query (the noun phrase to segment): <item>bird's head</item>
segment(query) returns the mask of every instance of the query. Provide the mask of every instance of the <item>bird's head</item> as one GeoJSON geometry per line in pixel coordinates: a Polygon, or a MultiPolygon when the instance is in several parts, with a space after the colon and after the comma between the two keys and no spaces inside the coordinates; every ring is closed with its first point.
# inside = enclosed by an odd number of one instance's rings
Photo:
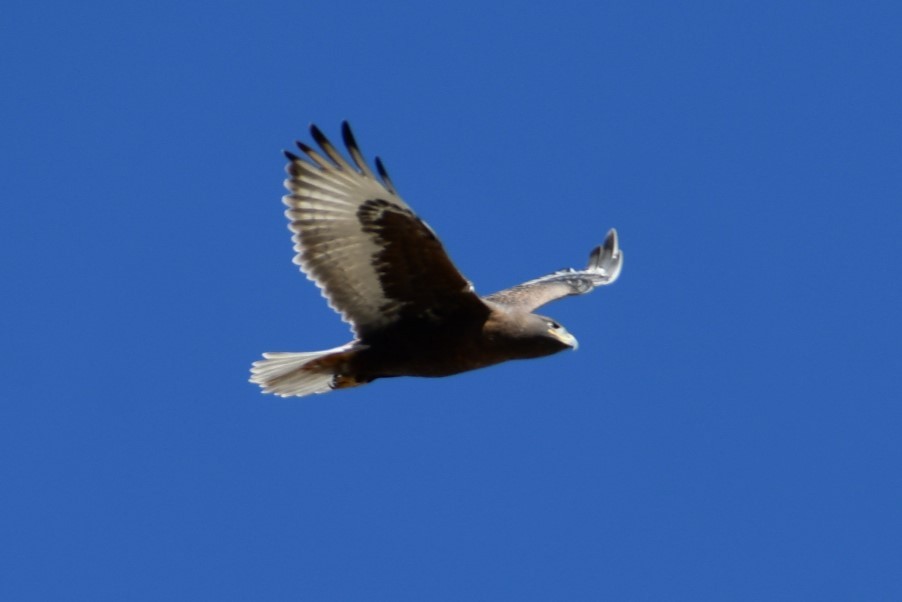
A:
{"type": "Polygon", "coordinates": [[[574,335],[568,332],[566,328],[556,321],[550,318],[533,314],[537,318],[541,321],[540,328],[544,331],[544,335],[557,342],[562,345],[562,349],[569,348],[576,350],[578,347],[578,342],[574,335]]]}
{"type": "Polygon", "coordinates": [[[550,318],[530,313],[518,313],[509,317],[505,325],[503,339],[512,359],[517,358],[532,358],[550,355],[568,349],[576,349],[578,345],[576,338],[557,322],[550,318]]]}

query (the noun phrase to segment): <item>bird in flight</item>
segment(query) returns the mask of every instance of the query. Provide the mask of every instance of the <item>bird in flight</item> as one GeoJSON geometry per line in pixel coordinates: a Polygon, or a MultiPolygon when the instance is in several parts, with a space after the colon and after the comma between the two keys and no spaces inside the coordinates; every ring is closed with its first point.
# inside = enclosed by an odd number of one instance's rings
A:
{"type": "Polygon", "coordinates": [[[577,339],[555,320],[532,312],[545,304],[567,296],[589,293],[596,287],[613,283],[619,276],[623,261],[616,230],[610,229],[603,243],[591,252],[587,266],[582,270],[564,269],[481,298],[452,262],[435,233],[399,196],[380,158],[375,159],[376,174],[371,170],[358,147],[347,121],[342,124],[342,134],[351,162],[344,158],[314,124],[310,132],[320,151],[297,141],[302,156],[286,151],[289,194],[283,198],[296,253],[294,262],[322,291],[330,306],[350,324],[355,338],[350,343],[328,350],[308,352],[269,352],[252,365],[250,382],[258,384],[265,393],[297,397],[367,384],[375,379],[402,376],[440,377],[497,364],[508,360],[536,358],[577,347],[577,339]]]}

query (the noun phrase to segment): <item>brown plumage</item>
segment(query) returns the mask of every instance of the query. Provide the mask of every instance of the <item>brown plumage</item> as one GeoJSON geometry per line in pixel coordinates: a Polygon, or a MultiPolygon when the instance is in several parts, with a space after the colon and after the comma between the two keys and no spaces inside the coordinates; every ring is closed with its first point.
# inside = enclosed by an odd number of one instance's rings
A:
{"type": "Polygon", "coordinates": [[[576,346],[576,339],[555,321],[531,312],[544,304],[569,295],[583,294],[618,279],[623,259],[615,230],[609,231],[604,243],[593,251],[585,270],[565,269],[481,298],[452,262],[432,229],[399,197],[380,159],[376,158],[377,177],[367,165],[346,122],[342,124],[342,135],[353,165],[342,156],[315,125],[310,131],[321,152],[299,141],[297,145],[304,157],[288,152],[286,210],[296,253],[294,261],[321,289],[329,303],[351,326],[356,339],[334,350],[300,353],[268,353],[252,366],[252,381],[268,392],[283,396],[301,396],[364,384],[379,378],[399,376],[446,376],[511,360],[542,357],[576,346]]]}

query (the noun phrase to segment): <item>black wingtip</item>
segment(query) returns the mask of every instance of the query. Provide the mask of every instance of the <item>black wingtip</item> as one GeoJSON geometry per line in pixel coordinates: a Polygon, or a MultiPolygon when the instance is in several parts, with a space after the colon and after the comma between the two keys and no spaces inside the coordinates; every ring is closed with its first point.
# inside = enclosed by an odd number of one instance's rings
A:
{"type": "Polygon", "coordinates": [[[352,149],[359,150],[357,143],[350,126],[348,121],[344,120],[341,124],[341,130],[343,141],[345,145],[348,149],[352,149]]]}
{"type": "Polygon", "coordinates": [[[319,128],[314,124],[310,124],[310,131],[311,135],[318,144],[322,145],[324,143],[328,144],[328,139],[319,128]]]}
{"type": "Polygon", "coordinates": [[[376,156],[374,161],[377,169],[378,173],[383,180],[389,179],[387,172],[382,161],[380,157],[376,156]]]}
{"type": "Polygon", "coordinates": [[[396,191],[392,181],[380,157],[376,156],[374,161],[378,173],[383,182],[386,187],[391,193],[396,194],[396,191]]]}
{"type": "Polygon", "coordinates": [[[284,154],[286,158],[293,162],[298,161],[300,161],[300,157],[296,155],[290,151],[286,150],[283,150],[283,154],[284,154]]]}

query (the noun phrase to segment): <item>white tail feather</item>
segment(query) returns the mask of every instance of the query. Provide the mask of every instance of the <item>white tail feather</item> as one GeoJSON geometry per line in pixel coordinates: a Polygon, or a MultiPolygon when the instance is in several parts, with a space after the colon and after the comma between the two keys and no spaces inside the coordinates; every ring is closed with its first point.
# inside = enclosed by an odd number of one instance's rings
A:
{"type": "Polygon", "coordinates": [[[284,397],[295,396],[299,397],[314,394],[327,392],[333,389],[333,371],[305,370],[307,364],[328,355],[349,350],[353,345],[349,344],[334,349],[312,352],[269,352],[263,354],[264,359],[253,363],[250,381],[262,387],[264,393],[271,393],[284,397]]]}

